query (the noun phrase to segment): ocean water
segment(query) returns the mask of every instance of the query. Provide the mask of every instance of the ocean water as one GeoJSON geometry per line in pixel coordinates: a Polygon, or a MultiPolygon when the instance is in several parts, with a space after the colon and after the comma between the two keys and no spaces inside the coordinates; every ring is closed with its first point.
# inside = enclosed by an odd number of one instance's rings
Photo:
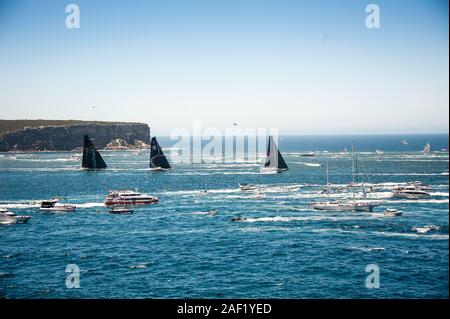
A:
{"type": "MultiPolygon", "coordinates": [[[[261,163],[252,162],[188,164],[172,158],[173,171],[154,173],[148,172],[148,150],[140,153],[131,151],[101,152],[110,169],[97,172],[80,170],[80,154],[66,152],[44,153],[0,153],[0,205],[18,214],[27,214],[33,216],[27,224],[0,225],[0,297],[11,298],[319,298],[448,298],[449,206],[449,153],[440,149],[448,149],[448,135],[416,136],[345,136],[282,137],[278,143],[290,170],[281,174],[260,174],[261,163]],[[372,213],[333,213],[314,211],[308,206],[309,202],[326,199],[320,192],[326,181],[322,165],[328,160],[331,184],[344,185],[351,181],[351,156],[340,152],[345,146],[350,150],[352,139],[357,141],[360,176],[366,183],[377,183],[383,187],[379,192],[368,194],[369,200],[380,204],[372,213]],[[159,197],[159,204],[137,208],[131,215],[112,215],[102,204],[108,190],[119,188],[136,189],[159,197]],[[390,198],[392,188],[397,184],[417,180],[430,184],[432,198],[417,200],[399,200],[390,198]],[[71,213],[44,213],[37,211],[39,200],[61,197],[63,203],[78,204],[78,211],[71,213]],[[80,289],[66,288],[67,264],[76,264],[80,269],[80,289]],[[366,266],[376,264],[380,271],[380,288],[366,289],[366,266]],[[238,182],[260,184],[261,196],[238,190],[238,182]],[[403,217],[385,218],[382,213],[387,207],[404,210],[403,217]],[[424,156],[420,151],[426,142],[430,142],[434,152],[424,156]],[[318,151],[314,157],[303,157],[299,154],[304,150],[318,151]],[[245,222],[231,222],[231,218],[239,215],[247,217],[245,222]],[[409,145],[400,145],[399,140],[404,137],[408,138],[409,145]],[[215,217],[206,213],[212,209],[219,211],[215,217]],[[374,149],[384,149],[384,154],[375,154],[374,149]]],[[[170,146],[168,138],[159,140],[164,149],[170,146]]],[[[337,198],[352,197],[349,193],[331,195],[337,198]]]]}

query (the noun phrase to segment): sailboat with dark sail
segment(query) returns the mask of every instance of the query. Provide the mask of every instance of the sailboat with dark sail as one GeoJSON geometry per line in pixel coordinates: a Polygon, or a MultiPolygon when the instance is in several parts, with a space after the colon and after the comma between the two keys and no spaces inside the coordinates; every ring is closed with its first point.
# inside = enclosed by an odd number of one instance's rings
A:
{"type": "Polygon", "coordinates": [[[277,172],[277,173],[288,170],[288,167],[276,144],[272,135],[269,138],[269,139],[266,158],[263,170],[265,170],[273,172],[277,172]]]}
{"type": "Polygon", "coordinates": [[[156,137],[152,137],[151,141],[150,152],[150,161],[149,166],[150,170],[154,171],[158,171],[171,169],[171,167],[159,144],[156,139],[156,137]]]}
{"type": "Polygon", "coordinates": [[[82,168],[89,169],[104,169],[108,167],[100,154],[96,149],[93,143],[89,137],[87,136],[89,135],[84,135],[83,155],[82,160],[82,168]]]}

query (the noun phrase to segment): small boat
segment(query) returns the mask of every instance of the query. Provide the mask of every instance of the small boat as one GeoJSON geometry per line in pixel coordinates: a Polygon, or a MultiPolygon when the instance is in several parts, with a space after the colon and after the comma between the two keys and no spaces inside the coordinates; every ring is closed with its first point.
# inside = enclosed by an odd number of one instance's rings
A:
{"type": "Polygon", "coordinates": [[[7,224],[26,223],[31,217],[32,216],[24,215],[16,215],[15,213],[11,212],[6,209],[2,208],[0,208],[0,224],[7,224]]]}
{"type": "Polygon", "coordinates": [[[113,214],[126,214],[133,213],[134,210],[130,208],[124,207],[114,207],[108,211],[113,214]]]}
{"type": "Polygon", "coordinates": [[[288,167],[276,144],[272,135],[269,138],[269,139],[266,158],[264,166],[264,167],[261,169],[265,171],[279,173],[288,170],[288,167]]]}
{"type": "Polygon", "coordinates": [[[199,191],[197,195],[199,196],[203,196],[208,194],[208,190],[202,190],[200,191],[199,191]]]}
{"type": "Polygon", "coordinates": [[[408,145],[408,143],[406,139],[403,139],[399,142],[403,145],[408,145]]]}
{"type": "Polygon", "coordinates": [[[236,217],[231,218],[231,221],[236,222],[244,221],[248,219],[245,217],[240,216],[236,216],[236,217]]]}
{"type": "Polygon", "coordinates": [[[216,216],[217,214],[217,210],[214,209],[208,212],[209,217],[210,216],[216,216]]]}
{"type": "Polygon", "coordinates": [[[401,211],[394,209],[389,209],[389,208],[384,211],[384,216],[390,217],[401,216],[403,213],[403,211],[401,211]]]}
{"type": "Polygon", "coordinates": [[[365,211],[369,212],[373,211],[373,207],[379,206],[373,203],[364,202],[342,201],[327,201],[325,202],[315,202],[311,204],[311,207],[317,210],[330,211],[365,211]]]}
{"type": "Polygon", "coordinates": [[[315,153],[313,152],[304,152],[306,153],[301,153],[300,156],[305,157],[311,157],[315,156],[315,153]]]}
{"type": "Polygon", "coordinates": [[[158,203],[158,198],[156,197],[130,190],[110,190],[106,198],[104,203],[108,206],[115,205],[141,205],[154,204],[158,203]]]}
{"type": "Polygon", "coordinates": [[[41,202],[41,205],[39,209],[41,211],[62,211],[71,212],[76,210],[76,206],[74,205],[57,205],[57,204],[59,201],[59,199],[52,199],[50,200],[46,200],[41,202]]]}
{"type": "Polygon", "coordinates": [[[399,185],[393,188],[394,193],[395,192],[407,190],[413,190],[411,191],[417,190],[424,191],[429,190],[429,186],[420,182],[409,182],[405,184],[407,185],[399,185]]]}
{"type": "Polygon", "coordinates": [[[427,198],[431,197],[431,194],[425,191],[420,189],[416,189],[404,188],[405,189],[394,190],[392,194],[393,199],[394,198],[407,199],[416,199],[427,198]]]}
{"type": "Polygon", "coordinates": [[[426,143],[426,145],[425,145],[423,150],[423,154],[429,154],[431,151],[431,147],[430,143],[426,143]]]}
{"type": "Polygon", "coordinates": [[[418,233],[424,234],[432,230],[435,231],[440,229],[440,227],[435,225],[431,225],[427,226],[419,227],[414,227],[410,230],[415,231],[418,233]]]}
{"type": "Polygon", "coordinates": [[[82,164],[82,168],[87,169],[104,169],[108,167],[100,154],[96,149],[93,142],[91,140],[88,136],[89,135],[84,135],[83,151],[82,164]]]}
{"type": "Polygon", "coordinates": [[[244,183],[238,183],[240,190],[244,191],[248,191],[257,190],[258,188],[258,186],[256,185],[244,183]]]}
{"type": "Polygon", "coordinates": [[[171,167],[159,144],[156,139],[156,137],[152,137],[151,141],[150,152],[150,160],[149,167],[151,171],[163,171],[171,169],[171,167]]]}

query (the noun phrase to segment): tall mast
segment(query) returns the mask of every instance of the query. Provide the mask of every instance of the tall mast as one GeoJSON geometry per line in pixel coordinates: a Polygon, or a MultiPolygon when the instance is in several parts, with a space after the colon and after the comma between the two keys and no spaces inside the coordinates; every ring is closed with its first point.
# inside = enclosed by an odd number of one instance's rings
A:
{"type": "Polygon", "coordinates": [[[355,145],[354,141],[352,141],[352,183],[353,201],[355,202],[355,169],[354,151],[355,145]]]}
{"type": "Polygon", "coordinates": [[[330,197],[329,182],[329,175],[328,160],[326,160],[326,175],[327,191],[327,197],[328,201],[330,201],[330,197]]]}

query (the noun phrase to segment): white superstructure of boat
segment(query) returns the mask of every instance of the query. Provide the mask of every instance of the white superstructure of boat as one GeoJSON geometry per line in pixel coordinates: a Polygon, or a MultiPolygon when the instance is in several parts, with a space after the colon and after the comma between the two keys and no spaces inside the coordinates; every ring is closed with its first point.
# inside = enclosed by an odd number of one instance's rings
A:
{"type": "Polygon", "coordinates": [[[389,209],[389,208],[384,211],[384,216],[391,217],[401,216],[403,213],[403,211],[400,211],[396,209],[389,209]]]}
{"type": "Polygon", "coordinates": [[[426,190],[403,188],[405,189],[394,190],[392,194],[393,199],[394,198],[409,199],[418,199],[427,198],[431,197],[431,194],[425,191],[426,190]]]}
{"type": "Polygon", "coordinates": [[[32,216],[22,215],[16,215],[15,213],[11,212],[6,209],[2,208],[0,208],[0,224],[5,224],[3,225],[9,224],[22,223],[26,223],[31,217],[32,216]]]}
{"type": "Polygon", "coordinates": [[[105,205],[140,205],[155,204],[158,202],[158,198],[156,197],[130,190],[110,190],[105,200],[105,205]]]}

